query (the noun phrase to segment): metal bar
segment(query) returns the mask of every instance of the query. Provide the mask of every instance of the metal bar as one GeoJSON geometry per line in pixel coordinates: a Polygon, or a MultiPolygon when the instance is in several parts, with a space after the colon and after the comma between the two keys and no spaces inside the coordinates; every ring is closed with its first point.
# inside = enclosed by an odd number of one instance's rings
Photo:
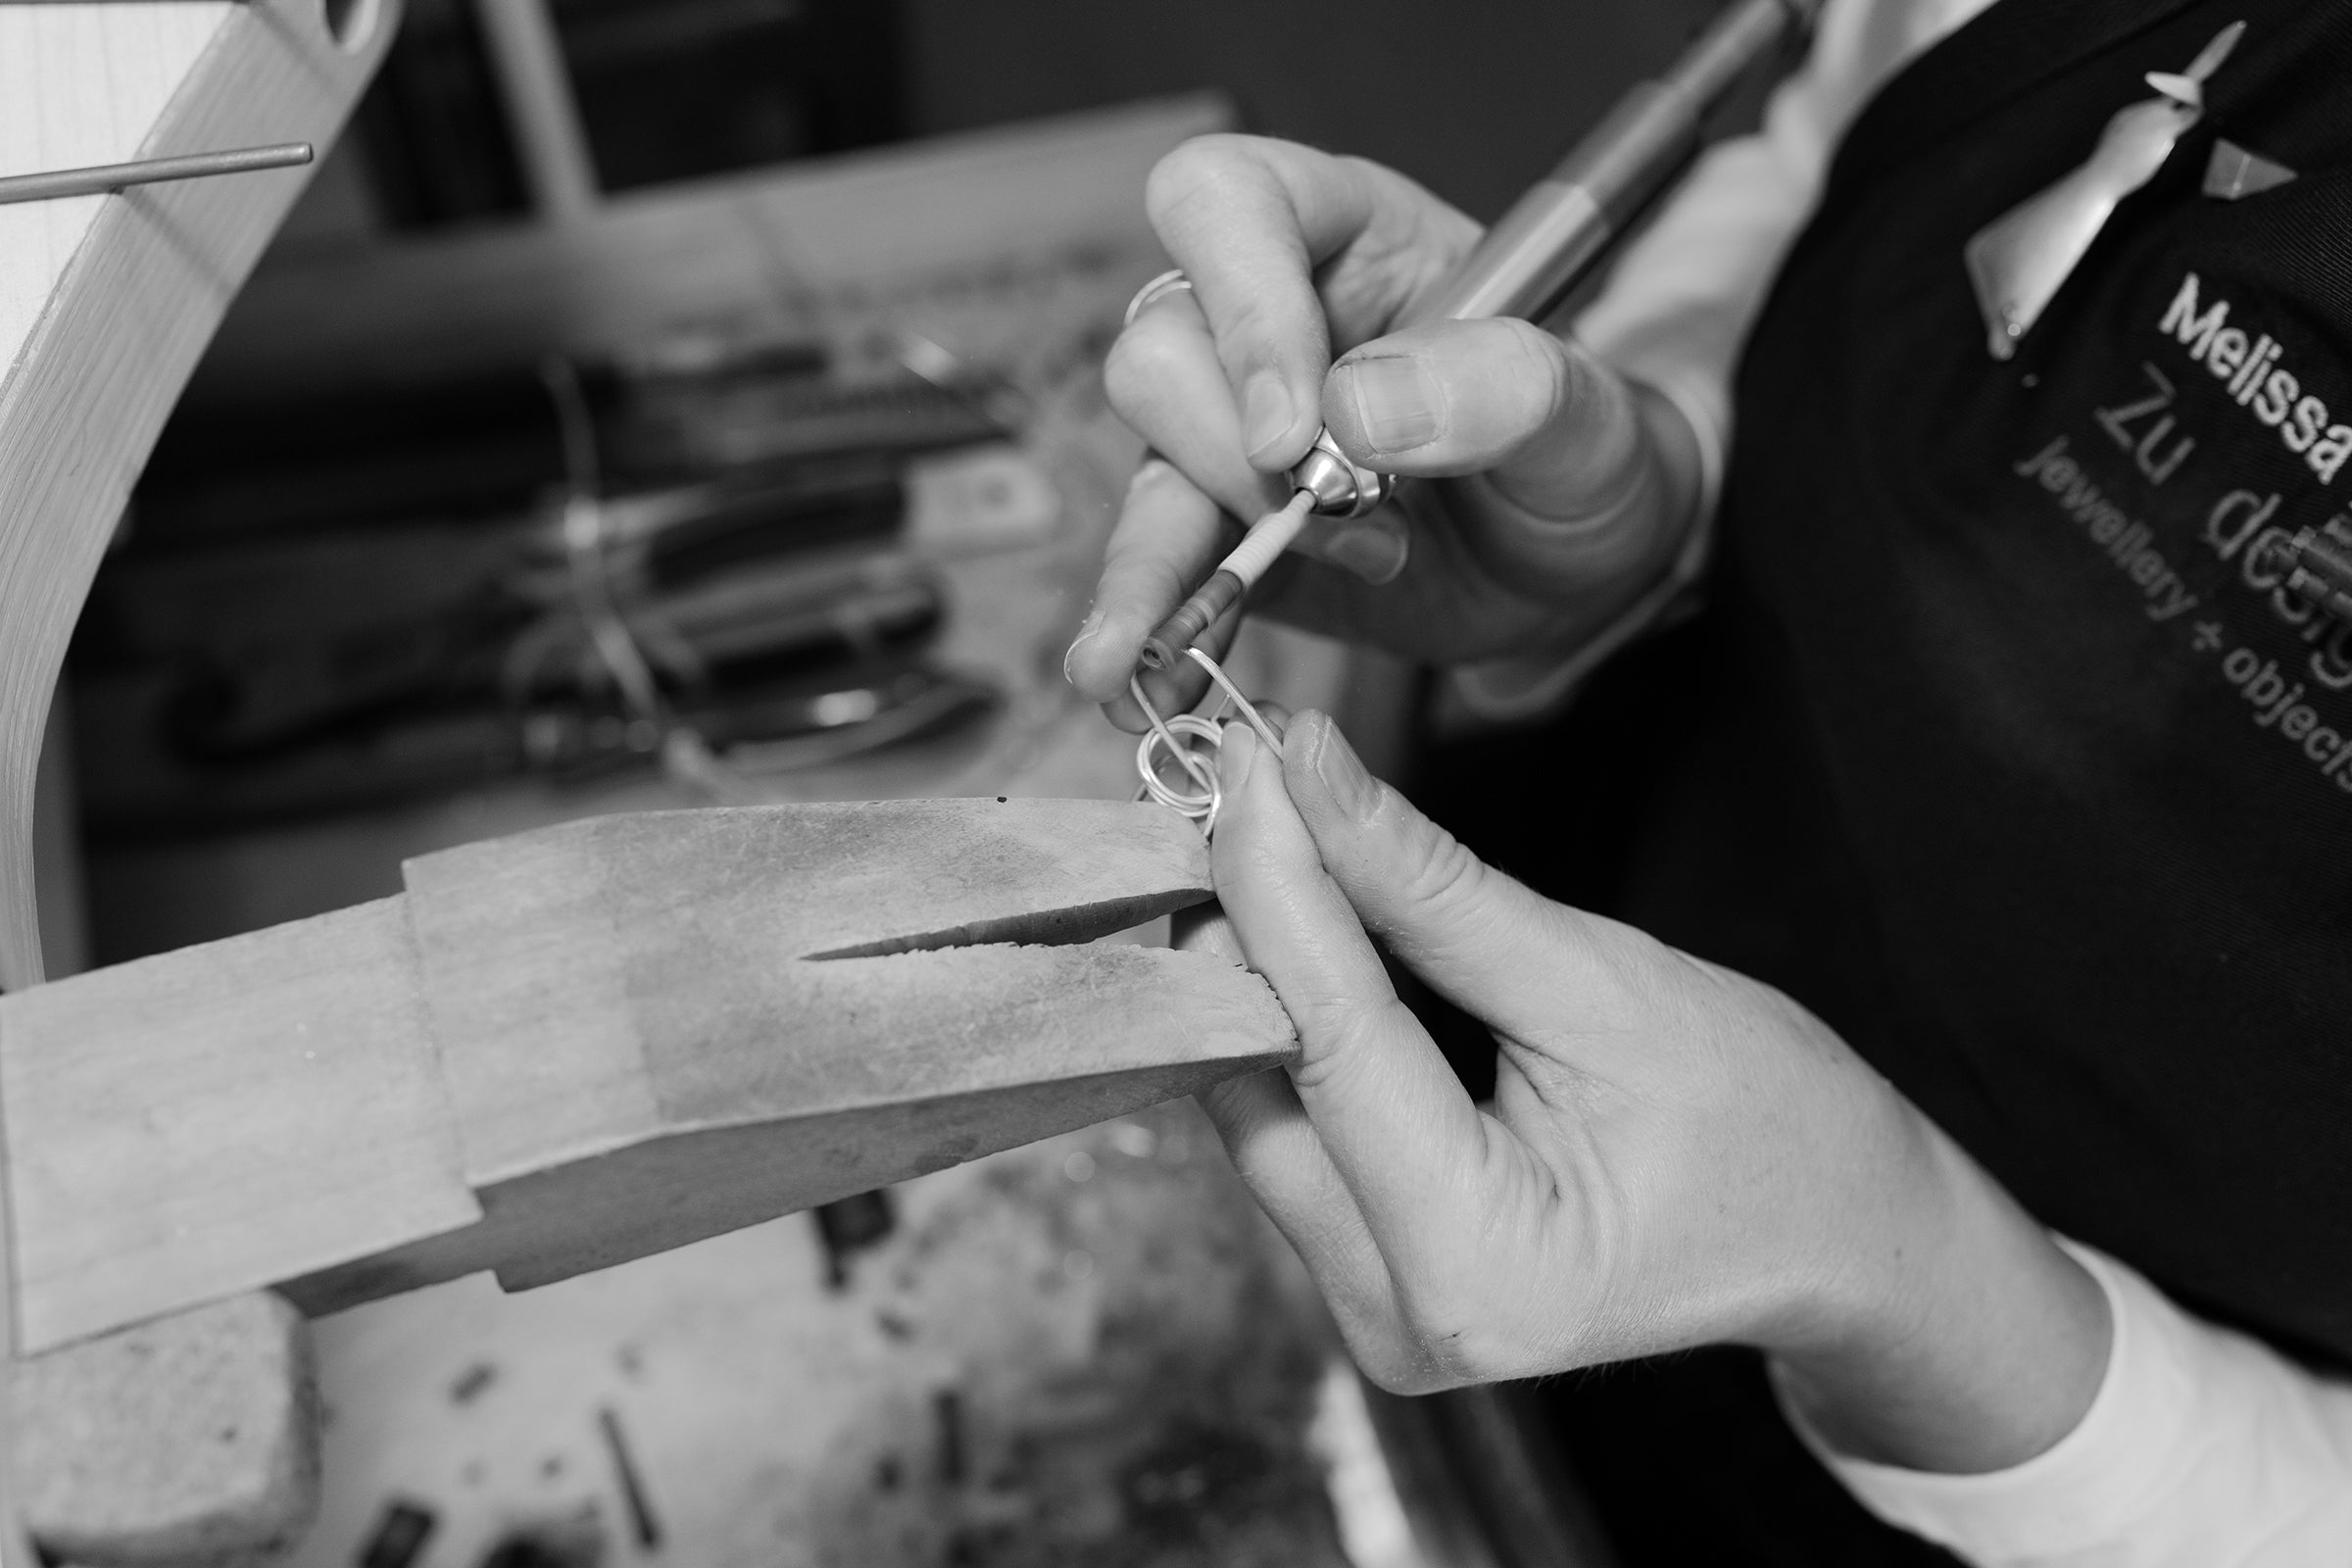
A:
{"type": "Polygon", "coordinates": [[[137,185],[306,165],[314,161],[314,148],[308,141],[233,150],[144,160],[72,170],[0,177],[0,205],[109,193],[137,185]]]}
{"type": "Polygon", "coordinates": [[[1448,280],[1402,323],[1506,316],[1540,321],[1607,258],[1638,218],[1672,185],[1700,148],[1704,117],[1791,30],[1803,31],[1817,6],[1810,0],[1740,0],[1719,15],[1660,79],[1637,83],[1567,155],[1497,220],[1448,280]]]}
{"type": "Polygon", "coordinates": [[[598,207],[602,195],[593,156],[554,19],[545,0],[473,0],[534,207],[543,218],[558,222],[579,219],[598,207]]]}

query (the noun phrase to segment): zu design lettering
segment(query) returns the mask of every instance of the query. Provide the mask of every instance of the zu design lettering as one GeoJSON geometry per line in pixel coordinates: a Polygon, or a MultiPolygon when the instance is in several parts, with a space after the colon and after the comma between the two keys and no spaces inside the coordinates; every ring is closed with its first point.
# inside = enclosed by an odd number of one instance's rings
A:
{"type": "MultiPolygon", "coordinates": [[[[2201,540],[2223,563],[2235,563],[2242,585],[2262,595],[2271,615],[2293,629],[2310,648],[2309,673],[2323,685],[2336,691],[2352,689],[2352,625],[2321,612],[2314,604],[2283,586],[2290,566],[2286,547],[2292,531],[2272,521],[2282,498],[2242,489],[2227,493],[2211,510],[2201,540]]],[[[2324,530],[2330,535],[2352,543],[2352,523],[2331,518],[2324,530]]]]}
{"type": "Polygon", "coordinates": [[[2181,435],[2167,452],[2160,450],[2178,423],[2170,410],[2177,394],[2173,382],[2153,365],[2143,362],[2141,369],[2154,390],[2152,395],[2132,402],[2093,410],[2095,419],[2120,448],[2130,455],[2152,483],[2160,486],[2173,476],[2196,445],[2193,436],[2181,435]],[[2149,420],[2143,431],[2138,424],[2149,420]]]}

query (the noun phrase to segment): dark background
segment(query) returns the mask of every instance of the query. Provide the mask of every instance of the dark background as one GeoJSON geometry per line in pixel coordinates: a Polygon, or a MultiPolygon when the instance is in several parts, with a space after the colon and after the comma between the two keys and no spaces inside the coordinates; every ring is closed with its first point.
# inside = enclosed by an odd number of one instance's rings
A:
{"type": "MultiPolygon", "coordinates": [[[[1198,0],[1182,5],[1131,0],[553,0],[555,15],[604,184],[609,191],[1207,87],[1227,93],[1250,128],[1372,157],[1404,171],[1482,219],[1493,217],[1595,119],[1628,80],[1657,69],[1717,6],[1707,0],[1198,0]]],[[[410,0],[401,37],[360,115],[350,151],[334,160],[293,234],[298,242],[521,216],[526,202],[468,0],[410,0]]]]}
{"type": "Polygon", "coordinates": [[[1205,85],[1229,92],[1252,128],[1376,159],[1409,173],[1484,220],[1493,218],[1593,122],[1627,81],[1660,68],[1717,6],[1704,0],[1199,0],[1182,5],[1126,0],[902,0],[909,118],[917,131],[949,130],[1205,85]]]}

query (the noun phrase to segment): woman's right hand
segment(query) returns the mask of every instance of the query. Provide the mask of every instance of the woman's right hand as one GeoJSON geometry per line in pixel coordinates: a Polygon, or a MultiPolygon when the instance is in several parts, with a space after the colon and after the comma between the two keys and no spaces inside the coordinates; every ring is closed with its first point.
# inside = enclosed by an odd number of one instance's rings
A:
{"type": "MultiPolygon", "coordinates": [[[[1318,519],[1252,596],[1253,605],[1311,629],[1371,641],[1432,663],[1574,647],[1662,575],[1689,522],[1696,465],[1694,438],[1670,403],[1632,384],[1586,352],[1527,322],[1494,318],[1394,328],[1439,288],[1480,236],[1475,222],[1392,170],[1267,138],[1213,134],[1185,143],[1156,166],[1146,195],[1153,227],[1194,285],[1145,309],[1114,343],[1105,371],[1112,405],[1159,456],[1139,471],[1110,543],[1093,611],[1064,662],[1070,680],[1130,729],[1144,723],[1124,691],[1144,640],[1208,574],[1250,520],[1288,499],[1284,476],[1325,425],[1352,460],[1387,473],[1457,482],[1414,487],[1407,504],[1361,522],[1318,519]]],[[[1198,696],[1198,670],[1154,676],[1154,697],[1185,705],[1198,696]]],[[[1239,620],[1231,612],[1200,640],[1220,653],[1239,620]]]]}

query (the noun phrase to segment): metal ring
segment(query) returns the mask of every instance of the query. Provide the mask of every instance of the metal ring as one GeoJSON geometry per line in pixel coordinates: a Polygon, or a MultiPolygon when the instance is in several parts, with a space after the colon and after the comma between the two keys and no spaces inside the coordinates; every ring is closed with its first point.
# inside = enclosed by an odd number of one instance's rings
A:
{"type": "Polygon", "coordinates": [[[1131,326],[1141,312],[1167,295],[1181,291],[1191,291],[1194,285],[1181,269],[1172,269],[1150,280],[1140,289],[1127,306],[1121,327],[1131,326]]]}
{"type": "Polygon", "coordinates": [[[1131,675],[1128,689],[1152,725],[1141,738],[1135,762],[1144,784],[1135,799],[1149,798],[1198,822],[1205,836],[1212,834],[1223,798],[1215,767],[1178,737],[1200,741],[1212,755],[1221,747],[1222,730],[1212,719],[1187,713],[1164,719],[1144,692],[1139,674],[1131,675]],[[1186,793],[1167,784],[1152,754],[1154,746],[1164,747],[1168,760],[1175,761],[1200,789],[1197,794],[1186,793]]]}

